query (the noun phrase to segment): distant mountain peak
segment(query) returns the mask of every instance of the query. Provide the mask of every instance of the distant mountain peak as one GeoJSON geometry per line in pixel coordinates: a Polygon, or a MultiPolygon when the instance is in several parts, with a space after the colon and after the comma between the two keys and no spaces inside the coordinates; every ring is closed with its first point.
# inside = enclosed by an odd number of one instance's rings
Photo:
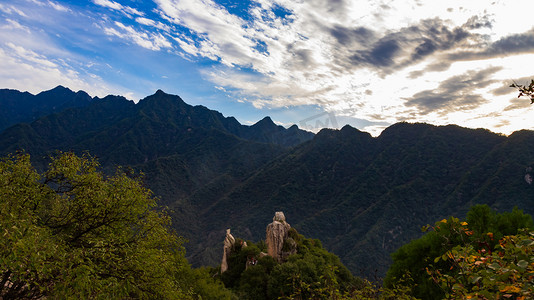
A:
{"type": "Polygon", "coordinates": [[[287,129],[293,131],[295,130],[297,130],[300,128],[295,124],[292,125],[287,129]]]}
{"type": "Polygon", "coordinates": [[[48,114],[60,112],[69,108],[84,107],[90,104],[92,99],[88,94],[82,91],[76,93],[61,85],[59,85],[54,88],[46,91],[43,91],[36,95],[27,92],[21,93],[15,90],[0,90],[0,107],[2,107],[0,114],[0,131],[17,123],[28,123],[48,114]]]}
{"type": "Polygon", "coordinates": [[[74,92],[70,89],[61,85],[59,85],[54,88],[46,91],[44,91],[39,93],[38,96],[40,95],[44,95],[67,94],[75,94],[75,92],[74,92]]]}
{"type": "Polygon", "coordinates": [[[77,92],[75,93],[79,96],[82,96],[87,98],[91,98],[91,96],[86,92],[82,90],[80,90],[77,92]]]}
{"type": "Polygon", "coordinates": [[[169,94],[160,89],[158,89],[155,93],[144,98],[140,100],[138,104],[144,109],[153,110],[160,110],[161,113],[168,114],[174,112],[178,110],[188,110],[192,109],[192,106],[186,103],[177,95],[169,94]]]}
{"type": "Polygon", "coordinates": [[[362,131],[357,128],[351,126],[347,124],[348,125],[343,126],[339,131],[344,134],[353,134],[360,135],[362,134],[371,136],[370,135],[370,134],[362,131]]]}
{"type": "Polygon", "coordinates": [[[108,95],[103,98],[100,99],[103,101],[130,101],[123,96],[117,95],[108,95]]]}
{"type": "Polygon", "coordinates": [[[276,128],[278,127],[269,116],[267,116],[265,117],[253,125],[252,126],[252,127],[257,128],[276,128]]]}
{"type": "Polygon", "coordinates": [[[323,128],[315,135],[318,136],[326,136],[334,134],[334,133],[338,131],[336,129],[328,128],[323,128]]]}
{"type": "MultiPolygon", "coordinates": [[[[141,100],[154,99],[154,98],[159,99],[163,99],[176,101],[176,100],[180,103],[186,104],[181,98],[180,96],[172,94],[169,94],[160,89],[159,89],[152,95],[148,96],[141,100]]],[[[187,104],[187,106],[191,106],[192,107],[191,105],[187,104]]]]}
{"type": "Polygon", "coordinates": [[[160,96],[167,95],[169,95],[163,91],[164,90],[158,89],[155,93],[154,95],[160,96]]]}
{"type": "Polygon", "coordinates": [[[62,85],[59,85],[54,88],[50,90],[70,90],[70,89],[62,85]]]}
{"type": "MultiPolygon", "coordinates": [[[[19,122],[30,122],[53,112],[60,112],[68,108],[82,108],[92,103],[96,105],[91,109],[100,109],[104,111],[123,110],[126,106],[128,111],[137,111],[150,120],[174,128],[202,128],[208,130],[215,129],[226,134],[234,135],[240,138],[256,142],[280,145],[286,147],[296,145],[313,138],[313,134],[294,127],[290,130],[275,124],[270,117],[265,117],[252,126],[241,125],[234,117],[225,118],[221,113],[201,105],[191,106],[184,101],[177,95],[167,93],[160,89],[153,94],[142,99],[136,104],[122,96],[114,95],[108,95],[103,98],[97,97],[92,98],[84,91],[75,92],[63,86],[59,85],[53,89],[44,91],[37,95],[23,94],[17,91],[0,90],[0,106],[5,110],[0,112],[0,130],[4,129],[19,122]]],[[[114,116],[119,117],[118,111],[114,116]]]]}

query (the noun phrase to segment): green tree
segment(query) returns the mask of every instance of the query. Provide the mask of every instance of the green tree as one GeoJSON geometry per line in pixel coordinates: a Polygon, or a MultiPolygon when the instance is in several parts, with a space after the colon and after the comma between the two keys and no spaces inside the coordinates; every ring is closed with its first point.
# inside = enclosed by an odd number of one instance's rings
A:
{"type": "MultiPolygon", "coordinates": [[[[499,239],[508,235],[514,235],[524,228],[534,229],[532,217],[515,208],[512,212],[496,213],[486,205],[474,205],[468,213],[466,222],[453,217],[438,222],[432,227],[433,231],[428,232],[423,236],[403,246],[392,254],[393,262],[384,281],[385,286],[389,288],[395,285],[402,276],[407,273],[411,274],[413,281],[411,287],[413,296],[423,299],[441,299],[446,296],[446,291],[441,284],[436,283],[436,278],[428,275],[438,271],[443,276],[454,276],[454,266],[450,258],[451,251],[456,247],[471,247],[476,251],[483,253],[489,253],[499,245],[499,239]]],[[[426,229],[431,227],[426,225],[426,229]]]]}
{"type": "Polygon", "coordinates": [[[534,231],[523,230],[516,235],[503,236],[493,251],[484,251],[478,250],[470,244],[456,247],[446,253],[446,260],[453,267],[446,273],[438,269],[428,270],[429,276],[442,288],[447,299],[515,299],[521,300],[534,298],[534,231]]]}
{"type": "Polygon", "coordinates": [[[23,154],[12,155],[0,160],[0,232],[2,239],[0,246],[0,298],[7,299],[36,298],[43,297],[73,299],[93,298],[98,299],[122,298],[161,299],[188,299],[189,293],[178,279],[177,273],[190,267],[184,257],[183,241],[169,230],[169,218],[164,212],[156,210],[156,203],[149,190],[143,187],[138,179],[132,177],[131,173],[119,168],[113,176],[107,177],[100,172],[97,160],[89,156],[79,157],[71,153],[62,153],[53,158],[46,171],[40,175],[32,166],[29,155],[23,154]]]}
{"type": "Polygon", "coordinates": [[[286,245],[289,250],[296,246],[296,252],[288,256],[284,262],[279,263],[272,258],[260,253],[265,250],[265,243],[254,244],[248,240],[246,248],[241,240],[237,238],[228,261],[229,269],[221,275],[222,281],[238,295],[240,299],[333,299],[414,299],[407,294],[410,290],[399,283],[391,289],[384,289],[358,278],[354,277],[346,267],[342,264],[337,256],[325,250],[319,240],[306,238],[298,233],[295,229],[291,228],[289,234],[291,245],[286,245]],[[252,260],[256,260],[255,264],[246,264],[252,260]]]}

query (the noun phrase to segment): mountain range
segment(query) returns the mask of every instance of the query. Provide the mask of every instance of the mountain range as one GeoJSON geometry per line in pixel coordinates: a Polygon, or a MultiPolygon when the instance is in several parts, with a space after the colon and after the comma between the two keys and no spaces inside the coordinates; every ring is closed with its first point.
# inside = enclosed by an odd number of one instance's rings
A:
{"type": "Polygon", "coordinates": [[[510,211],[515,205],[529,214],[534,214],[534,188],[532,184],[534,161],[534,132],[524,130],[505,136],[482,129],[468,129],[453,125],[443,126],[403,123],[394,124],[375,137],[349,126],[337,130],[324,129],[315,135],[294,126],[287,128],[277,125],[268,117],[251,126],[242,125],[237,120],[202,106],[189,106],[178,96],[167,94],[160,90],[136,103],[119,96],[91,97],[83,91],[75,92],[60,86],[37,95],[11,90],[0,90],[0,154],[5,155],[20,150],[29,153],[37,166],[45,166],[48,156],[59,150],[80,153],[87,152],[99,158],[104,170],[111,172],[118,165],[130,166],[144,173],[145,184],[160,198],[160,205],[169,207],[175,230],[189,240],[186,247],[189,260],[194,265],[216,265],[220,260],[226,227],[239,237],[256,241],[265,238],[264,224],[269,221],[275,211],[283,211],[291,225],[306,236],[320,239],[326,248],[339,256],[345,265],[356,275],[383,276],[390,263],[389,254],[410,240],[421,236],[421,227],[451,215],[463,217],[472,204],[485,203],[499,211],[510,211]]]}

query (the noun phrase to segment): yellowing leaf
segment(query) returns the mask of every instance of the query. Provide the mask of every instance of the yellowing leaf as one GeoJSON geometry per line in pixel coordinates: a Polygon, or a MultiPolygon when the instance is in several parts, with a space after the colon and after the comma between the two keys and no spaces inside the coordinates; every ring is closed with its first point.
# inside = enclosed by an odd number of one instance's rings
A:
{"type": "Polygon", "coordinates": [[[507,286],[499,291],[502,291],[500,292],[506,293],[510,292],[511,293],[519,293],[521,290],[521,288],[514,286],[507,286]]]}

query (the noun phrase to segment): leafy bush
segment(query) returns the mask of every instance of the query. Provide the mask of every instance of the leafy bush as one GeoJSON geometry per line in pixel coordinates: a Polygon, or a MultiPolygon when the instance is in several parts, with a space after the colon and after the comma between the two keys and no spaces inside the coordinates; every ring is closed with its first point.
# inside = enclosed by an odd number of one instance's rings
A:
{"type": "Polygon", "coordinates": [[[422,237],[403,246],[392,254],[393,263],[388,272],[384,282],[386,287],[393,287],[404,274],[409,273],[414,281],[411,285],[411,294],[417,298],[426,299],[440,299],[451,294],[450,286],[443,286],[444,278],[455,278],[446,282],[452,282],[465,274],[458,271],[455,253],[466,255],[474,251],[484,255],[492,253],[502,246],[500,241],[507,236],[517,235],[524,228],[534,229],[534,225],[531,217],[517,209],[512,211],[499,214],[494,212],[486,205],[476,205],[471,208],[467,215],[467,221],[462,221],[453,217],[437,222],[433,227],[426,226],[425,230],[434,229],[422,237]]]}
{"type": "Polygon", "coordinates": [[[439,269],[431,269],[427,271],[434,281],[443,289],[446,298],[460,299],[530,299],[534,298],[534,231],[523,230],[516,235],[504,236],[493,251],[482,249],[476,250],[472,245],[458,246],[447,252],[444,257],[439,257],[435,260],[446,259],[452,266],[448,275],[439,269]]]}
{"type": "Polygon", "coordinates": [[[29,155],[21,154],[8,156],[0,161],[0,231],[2,235],[0,246],[0,299],[36,298],[67,299],[120,299],[129,298],[152,299],[190,299],[196,297],[201,287],[207,287],[216,295],[232,295],[221,286],[210,280],[202,270],[192,270],[184,257],[183,240],[169,230],[170,219],[162,210],[156,210],[156,203],[150,192],[131,173],[119,168],[114,176],[106,177],[100,171],[98,162],[90,156],[79,157],[71,153],[62,153],[53,158],[47,170],[40,175],[31,165],[29,155]]]}
{"type": "Polygon", "coordinates": [[[295,243],[297,252],[289,256],[286,261],[279,263],[269,256],[260,255],[260,249],[265,251],[265,243],[261,242],[256,245],[248,241],[245,248],[241,240],[237,238],[228,263],[229,269],[221,275],[222,281],[237,294],[240,299],[413,299],[405,293],[410,289],[397,286],[392,289],[385,289],[379,288],[367,281],[354,277],[335,255],[325,250],[319,240],[306,238],[298,233],[295,229],[291,228],[288,239],[295,243]],[[257,259],[257,264],[247,266],[247,262],[253,259],[257,259]]]}

